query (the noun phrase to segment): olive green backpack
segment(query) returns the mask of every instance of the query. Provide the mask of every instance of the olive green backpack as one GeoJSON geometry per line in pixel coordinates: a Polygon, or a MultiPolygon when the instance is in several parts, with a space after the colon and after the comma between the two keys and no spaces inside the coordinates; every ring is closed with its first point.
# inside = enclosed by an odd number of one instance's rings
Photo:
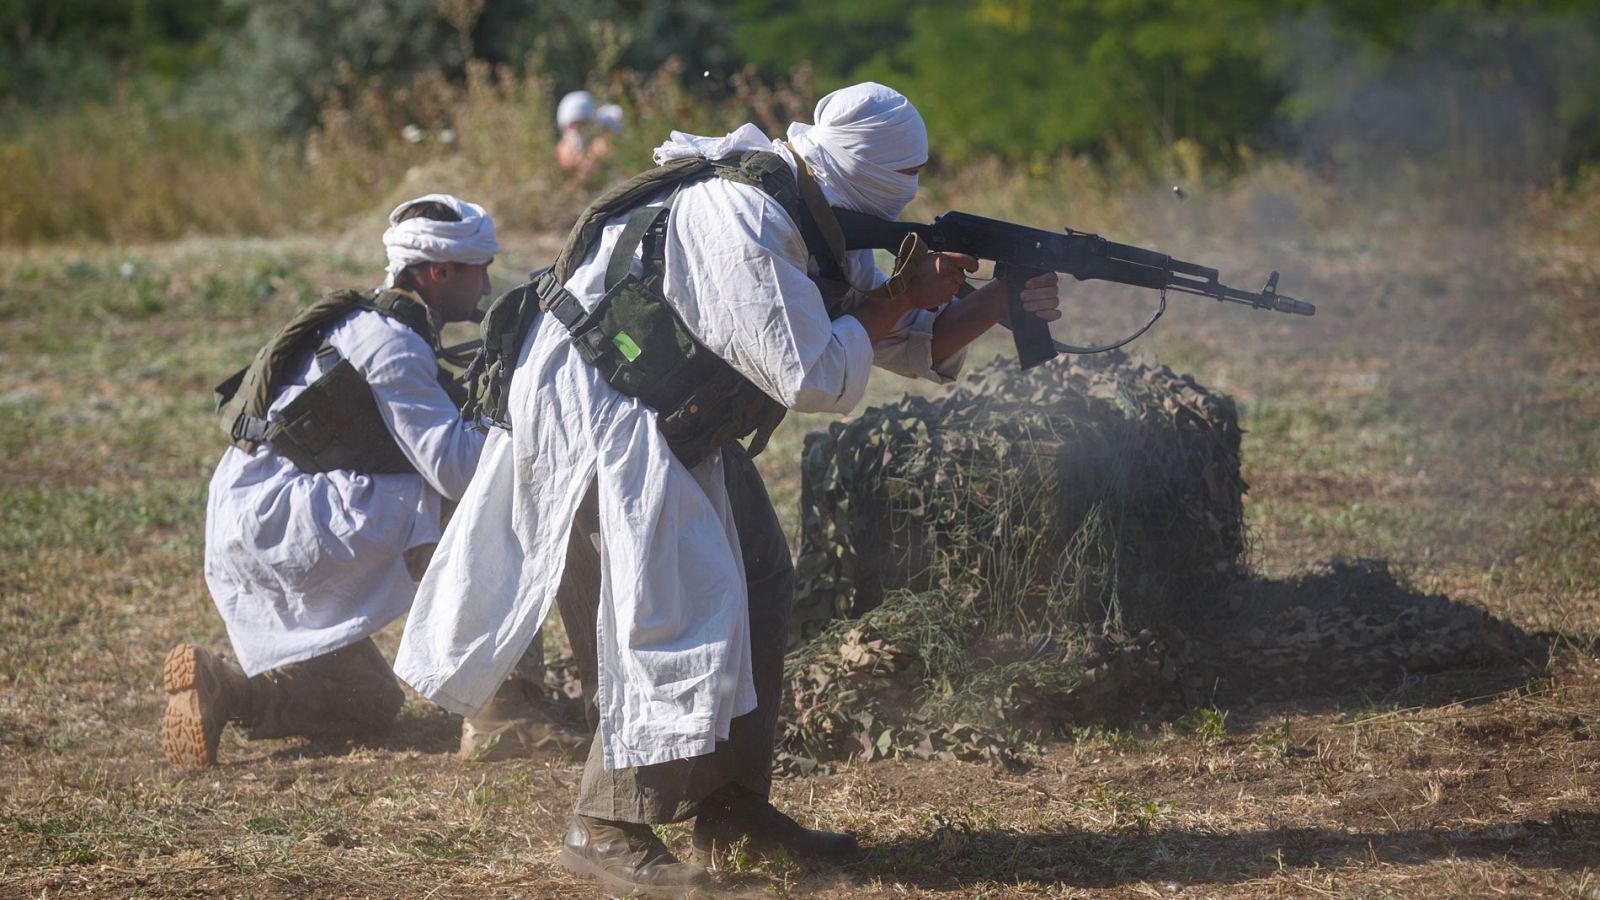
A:
{"type": "Polygon", "coordinates": [[[327,331],[356,309],[370,309],[403,323],[436,347],[436,336],[426,307],[414,294],[392,289],[374,296],[351,290],[333,292],[300,312],[263,346],[250,364],[215,388],[215,407],[221,427],[235,447],[252,454],[264,442],[307,473],[349,470],[367,474],[411,473],[415,471],[386,425],[369,384],[348,360],[342,358],[326,337],[327,331]],[[281,409],[278,420],[267,419],[268,408],[281,385],[287,367],[317,340],[317,353],[327,371],[281,409]]]}

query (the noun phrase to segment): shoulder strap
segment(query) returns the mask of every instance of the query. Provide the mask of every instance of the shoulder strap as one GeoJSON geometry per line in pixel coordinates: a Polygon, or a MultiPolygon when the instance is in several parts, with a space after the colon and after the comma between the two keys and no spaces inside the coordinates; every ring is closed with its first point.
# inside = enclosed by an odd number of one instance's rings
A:
{"type": "MultiPolygon", "coordinates": [[[[827,262],[834,262],[842,256],[842,231],[839,236],[837,254],[828,241],[814,236],[819,229],[805,225],[818,215],[803,198],[803,189],[809,178],[797,180],[787,161],[776,153],[760,150],[748,150],[734,156],[714,161],[692,157],[672,161],[639,174],[607,191],[588,206],[579,217],[550,271],[557,284],[564,284],[587,253],[606,222],[618,215],[634,210],[669,187],[680,186],[708,174],[759,188],[779,203],[802,228],[810,252],[827,262]]],[[[837,224],[813,183],[819,208],[827,213],[829,222],[837,232],[837,224]]],[[[659,219],[654,222],[641,222],[636,229],[639,240],[651,226],[660,227],[659,219]]],[[[828,227],[823,223],[820,234],[827,235],[828,227]]],[[[629,255],[637,243],[628,246],[629,255]]]]}
{"type": "Polygon", "coordinates": [[[736,156],[712,162],[716,176],[757,187],[783,206],[798,223],[800,216],[800,199],[797,182],[788,162],[776,153],[760,150],[747,150],[736,156]]]}
{"type": "Polygon", "coordinates": [[[327,330],[356,309],[370,309],[400,322],[420,335],[436,348],[437,339],[426,305],[411,292],[390,289],[373,296],[354,290],[335,291],[302,310],[278,331],[258,352],[251,364],[216,387],[214,397],[219,423],[234,445],[247,452],[253,452],[264,438],[268,426],[267,411],[285,369],[313,339],[325,340],[327,330]]]}
{"type": "Polygon", "coordinates": [[[760,188],[780,204],[800,227],[808,253],[817,259],[823,277],[843,281],[845,246],[842,230],[803,158],[789,146],[795,162],[794,168],[776,152],[752,150],[713,164],[716,175],[760,188]]]}
{"type": "MultiPolygon", "coordinates": [[[[660,232],[664,231],[665,220],[672,201],[677,196],[675,192],[664,205],[640,207],[630,214],[628,221],[614,246],[604,277],[604,287],[608,292],[626,277],[631,266],[634,252],[653,232],[657,239],[655,243],[658,248],[660,232]]],[[[648,249],[646,255],[647,266],[651,261],[648,249]]]]}
{"type": "Polygon", "coordinates": [[[711,163],[702,158],[692,157],[673,161],[641,173],[610,189],[594,201],[581,213],[550,273],[563,285],[582,260],[608,220],[619,214],[637,207],[666,188],[702,174],[710,169],[711,163]]]}
{"type": "Polygon", "coordinates": [[[287,364],[301,353],[305,344],[311,337],[320,337],[330,324],[365,304],[366,298],[357,291],[345,290],[331,293],[301,311],[278,331],[258,352],[250,365],[218,386],[216,393],[216,410],[222,428],[234,445],[247,452],[254,452],[265,433],[267,412],[276,382],[287,364]]]}
{"type": "Polygon", "coordinates": [[[810,170],[806,160],[790,145],[785,143],[796,162],[795,174],[798,191],[805,214],[802,218],[802,226],[809,247],[827,269],[831,267],[833,273],[842,273],[846,251],[842,228],[810,170]],[[816,247],[826,248],[826,254],[816,253],[816,247]]]}
{"type": "MultiPolygon", "coordinates": [[[[606,290],[614,288],[628,274],[635,251],[644,244],[646,268],[660,265],[661,243],[670,209],[683,186],[696,178],[692,175],[678,181],[676,189],[661,205],[637,207],[630,215],[609,259],[604,281],[606,290]]],[[[738,156],[710,162],[713,176],[759,188],[773,198],[798,222],[804,219],[797,182],[787,163],[775,153],[764,151],[746,151],[738,156]]]]}
{"type": "Polygon", "coordinates": [[[362,296],[364,306],[400,322],[424,338],[431,347],[437,348],[437,334],[428,308],[418,295],[408,291],[390,288],[382,291],[371,297],[362,296]]]}

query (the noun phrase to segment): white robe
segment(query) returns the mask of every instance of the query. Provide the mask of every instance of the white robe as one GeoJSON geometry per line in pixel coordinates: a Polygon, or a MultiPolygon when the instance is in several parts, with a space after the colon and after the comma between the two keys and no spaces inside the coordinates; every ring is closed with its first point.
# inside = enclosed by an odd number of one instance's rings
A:
{"type": "MultiPolygon", "coordinates": [[[[410,329],[376,311],[353,312],[329,332],[330,342],[371,384],[386,425],[420,474],[359,475],[348,471],[308,474],[264,444],[252,455],[230,446],[209,483],[204,574],[241,665],[249,675],[319,656],[363,639],[408,611],[415,589],[402,558],[405,550],[439,539],[440,496],[460,497],[471,478],[484,442],[482,434],[468,429],[436,379],[436,360],[426,341],[410,329]]],[[[269,420],[323,372],[311,350],[291,366],[286,384],[269,407],[269,420]]]]}
{"type": "MultiPolygon", "coordinates": [[[[727,735],[730,720],[754,708],[744,574],[718,454],[689,471],[676,459],[659,433],[654,409],[613,389],[573,351],[567,331],[552,316],[543,316],[523,347],[508,398],[513,432],[492,431],[479,468],[424,577],[396,659],[396,672],[422,694],[456,713],[473,714],[487,702],[537,632],[560,583],[571,520],[591,480],[597,478],[603,557],[597,640],[602,743],[606,768],[641,766],[705,754],[727,735]]],[[[686,187],[674,203],[665,245],[664,294],[697,337],[764,391],[793,410],[846,413],[860,401],[875,353],[864,329],[852,316],[831,321],[806,269],[808,255],[798,228],[778,204],[756,188],[715,178],[686,187]]],[[[946,382],[960,365],[960,355],[933,371],[929,346],[934,312],[916,311],[877,349],[881,364],[946,382]]],[[[602,296],[604,269],[627,217],[612,220],[565,287],[589,308],[602,296]]]]}

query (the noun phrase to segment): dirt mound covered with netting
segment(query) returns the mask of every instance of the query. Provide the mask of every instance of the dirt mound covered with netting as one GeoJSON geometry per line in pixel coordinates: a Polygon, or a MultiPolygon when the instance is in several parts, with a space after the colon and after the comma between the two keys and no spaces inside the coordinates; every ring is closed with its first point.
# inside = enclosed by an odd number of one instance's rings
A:
{"type": "Polygon", "coordinates": [[[1168,618],[1200,593],[1232,580],[1245,551],[1238,417],[1233,402],[1166,368],[1113,353],[1062,361],[1023,373],[1003,359],[979,370],[949,397],[933,400],[909,396],[808,437],[804,450],[802,546],[791,648],[817,636],[829,621],[861,616],[897,590],[920,591],[955,585],[977,592],[982,608],[1039,626],[1071,622],[1135,626],[1168,618]]]}
{"type": "Polygon", "coordinates": [[[1414,591],[1379,561],[1336,562],[1293,580],[1274,581],[1253,576],[1247,569],[1238,420],[1234,402],[1161,365],[1110,353],[1062,360],[1024,373],[998,360],[944,399],[905,398],[807,438],[804,460],[802,544],[779,760],[790,772],[811,772],[835,760],[900,755],[1002,759],[1029,740],[1080,724],[1128,724],[1220,701],[1291,699],[1324,692],[1383,690],[1420,675],[1466,670],[1518,670],[1538,653],[1526,634],[1474,608],[1414,591]]]}

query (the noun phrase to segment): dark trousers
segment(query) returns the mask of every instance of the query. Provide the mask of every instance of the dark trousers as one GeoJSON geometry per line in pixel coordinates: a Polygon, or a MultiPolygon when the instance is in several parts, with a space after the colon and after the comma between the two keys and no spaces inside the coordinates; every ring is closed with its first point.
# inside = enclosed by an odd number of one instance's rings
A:
{"type": "Polygon", "coordinates": [[[293,737],[360,737],[375,734],[391,723],[403,704],[404,694],[389,664],[370,638],[317,657],[264,672],[249,679],[249,712],[244,722],[251,740],[293,737]]]}
{"type": "MultiPolygon", "coordinates": [[[[786,538],[757,469],[737,445],[723,451],[726,489],[739,538],[748,583],[751,654],[757,708],[731,721],[729,737],[708,755],[654,765],[606,771],[598,729],[580,783],[577,814],[607,820],[654,824],[677,821],[695,815],[701,799],[726,784],[737,783],[765,797],[770,793],[772,760],[782,692],[783,657],[794,584],[794,571],[786,538]]],[[[585,690],[590,725],[598,728],[599,714],[592,691],[597,678],[597,628],[600,577],[599,524],[595,489],[592,485],[575,518],[567,550],[567,564],[556,600],[568,631],[585,690]]]]}

